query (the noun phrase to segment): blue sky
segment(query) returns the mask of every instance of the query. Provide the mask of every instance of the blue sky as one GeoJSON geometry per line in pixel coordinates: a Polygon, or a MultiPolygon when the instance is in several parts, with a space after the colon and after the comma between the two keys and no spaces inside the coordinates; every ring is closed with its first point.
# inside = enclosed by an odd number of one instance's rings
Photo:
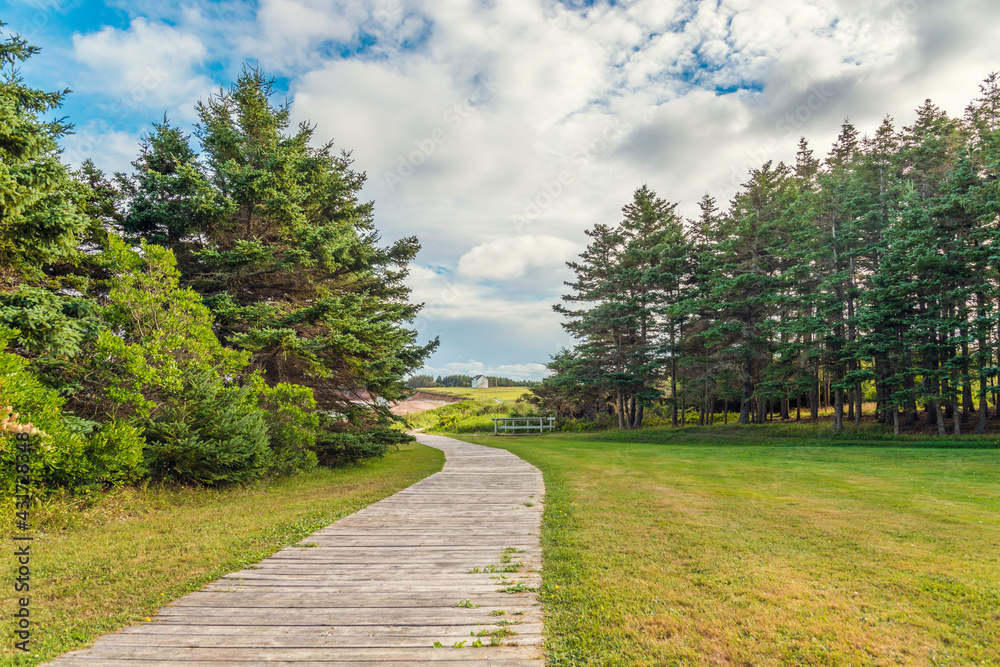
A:
{"type": "Polygon", "coordinates": [[[727,202],[748,171],[768,160],[793,160],[798,136],[806,136],[819,156],[825,155],[846,116],[863,132],[873,131],[886,114],[905,126],[926,97],[956,116],[976,94],[979,81],[999,66],[1000,4],[989,0],[711,0],[564,1],[546,0],[264,0],[258,2],[9,0],[0,11],[0,20],[44,50],[21,69],[26,79],[37,87],[74,89],[61,110],[78,129],[64,144],[67,162],[92,157],[105,171],[128,170],[142,133],[165,115],[182,125],[194,123],[194,103],[233,81],[245,63],[255,63],[276,80],[280,95],[291,100],[293,118],[317,123],[316,138],[352,151],[356,167],[369,175],[363,195],[375,202],[377,224],[387,241],[416,233],[423,245],[409,278],[415,300],[428,304],[416,324],[423,337],[441,336],[442,347],[428,362],[428,373],[484,373],[539,378],[550,355],[571,342],[551,309],[569,276],[564,265],[585,247],[584,231],[597,223],[615,223],[634,189],[645,183],[693,217],[697,201],[706,191],[727,202]]]}

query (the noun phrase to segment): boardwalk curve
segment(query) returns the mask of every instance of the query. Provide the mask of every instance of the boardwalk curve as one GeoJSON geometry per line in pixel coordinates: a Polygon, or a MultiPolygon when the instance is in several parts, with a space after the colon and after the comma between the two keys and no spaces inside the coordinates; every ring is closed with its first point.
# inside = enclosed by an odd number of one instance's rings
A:
{"type": "Polygon", "coordinates": [[[101,637],[91,648],[68,653],[47,664],[65,666],[165,665],[202,666],[269,664],[404,667],[426,664],[447,665],[542,666],[542,615],[536,592],[499,592],[517,582],[534,589],[540,585],[541,555],[539,540],[543,483],[539,470],[508,452],[466,443],[449,438],[420,434],[420,443],[443,450],[447,459],[442,471],[331,525],[247,569],[229,575],[164,607],[151,622],[101,637]],[[517,633],[492,646],[489,634],[504,627],[517,633]],[[497,578],[507,559],[523,563],[519,571],[497,578]]]}

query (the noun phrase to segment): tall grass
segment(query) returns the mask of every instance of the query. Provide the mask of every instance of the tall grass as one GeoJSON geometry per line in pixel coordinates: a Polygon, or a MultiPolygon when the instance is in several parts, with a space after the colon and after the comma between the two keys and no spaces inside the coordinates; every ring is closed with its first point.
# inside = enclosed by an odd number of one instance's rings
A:
{"type": "Polygon", "coordinates": [[[494,433],[493,417],[515,417],[538,416],[532,405],[522,402],[515,402],[511,404],[501,404],[491,400],[465,400],[407,416],[406,420],[411,428],[422,428],[427,430],[466,434],[483,433],[494,433]]]}
{"type": "MultiPolygon", "coordinates": [[[[0,665],[34,665],[64,652],[83,647],[102,634],[139,623],[152,616],[160,606],[228,572],[241,569],[335,521],[442,469],[442,452],[409,442],[385,457],[335,469],[321,468],[292,477],[270,479],[239,487],[201,489],[170,486],[129,487],[91,497],[52,496],[32,508],[31,615],[33,631],[30,654],[14,650],[14,623],[6,622],[1,630],[0,665]]],[[[10,621],[16,602],[13,588],[19,565],[11,548],[0,566],[0,584],[9,593],[0,604],[3,617],[10,621]]],[[[14,513],[10,513],[6,538],[11,536],[14,513]]]]}

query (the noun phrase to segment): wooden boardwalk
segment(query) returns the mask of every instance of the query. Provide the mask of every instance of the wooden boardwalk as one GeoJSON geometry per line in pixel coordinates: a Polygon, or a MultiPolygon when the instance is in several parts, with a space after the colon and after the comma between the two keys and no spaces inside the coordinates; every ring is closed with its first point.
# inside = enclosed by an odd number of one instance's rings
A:
{"type": "Polygon", "coordinates": [[[152,622],[103,636],[91,648],[69,653],[47,664],[63,666],[180,665],[185,667],[231,665],[340,665],[404,667],[427,664],[453,665],[542,666],[542,612],[535,592],[499,592],[517,581],[533,588],[541,584],[540,519],[544,485],[539,471],[512,454],[439,436],[419,435],[419,442],[443,450],[448,458],[443,470],[318,532],[247,569],[229,575],[162,608],[152,622]],[[492,647],[490,633],[505,628],[516,632],[492,647]],[[519,572],[497,573],[507,559],[522,563],[519,572]]]}

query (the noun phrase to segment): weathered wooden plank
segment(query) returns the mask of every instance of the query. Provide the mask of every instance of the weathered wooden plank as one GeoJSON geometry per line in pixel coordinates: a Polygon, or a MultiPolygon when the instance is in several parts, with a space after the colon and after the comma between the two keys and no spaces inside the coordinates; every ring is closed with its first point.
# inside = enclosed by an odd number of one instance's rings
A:
{"type": "Polygon", "coordinates": [[[323,594],[304,599],[304,593],[300,591],[278,592],[264,592],[252,591],[238,596],[214,593],[209,598],[191,598],[187,596],[163,609],[177,610],[192,607],[232,610],[244,610],[260,608],[277,609],[351,609],[372,607],[389,608],[403,606],[410,608],[437,607],[467,609],[459,604],[464,600],[470,600],[473,594],[481,606],[497,607],[503,605],[520,607],[530,605],[526,599],[532,594],[506,594],[494,590],[479,592],[471,591],[464,596],[451,595],[451,591],[436,596],[432,590],[407,593],[405,603],[399,602],[400,596],[389,593],[367,593],[360,595],[323,594]],[[522,595],[521,600],[509,599],[516,595],[522,595]]]}
{"type": "MultiPolygon", "coordinates": [[[[435,642],[451,647],[455,642],[464,641],[470,644],[477,640],[485,644],[490,642],[488,634],[500,628],[480,626],[479,631],[488,633],[477,637],[474,630],[458,633],[426,628],[423,633],[406,635],[378,636],[373,632],[346,636],[257,634],[253,635],[186,635],[181,638],[173,635],[131,634],[118,633],[106,638],[102,644],[107,647],[150,648],[154,647],[199,649],[222,648],[295,648],[330,648],[337,649],[360,648],[433,648],[435,642]]],[[[504,638],[510,642],[516,642],[520,647],[541,644],[541,636],[524,637],[514,635],[504,638]]]]}
{"type": "MultiPolygon", "coordinates": [[[[179,663],[188,660],[203,660],[208,659],[226,663],[256,660],[263,662],[278,659],[289,661],[320,661],[331,658],[335,648],[289,647],[271,649],[267,648],[239,647],[190,648],[179,646],[123,646],[100,643],[87,651],[93,656],[117,659],[125,658],[163,660],[165,649],[169,650],[171,658],[179,663]]],[[[452,647],[434,648],[429,641],[426,647],[352,647],[347,649],[353,659],[411,659],[415,665],[442,660],[464,659],[469,663],[479,660],[487,660],[491,657],[521,658],[532,659],[538,652],[537,646],[507,646],[461,647],[461,655],[455,656],[452,647]]]]}
{"type": "MultiPolygon", "coordinates": [[[[110,659],[102,657],[64,657],[59,663],[61,667],[178,667],[218,667],[222,664],[238,666],[260,666],[260,660],[218,662],[220,661],[194,660],[179,662],[172,660],[141,659],[110,659]]],[[[357,660],[332,658],[324,661],[288,661],[277,659],[266,659],[266,665],[297,667],[415,667],[415,663],[408,659],[399,660],[391,659],[357,660]]],[[[486,660],[471,662],[496,667],[510,667],[541,666],[541,659],[509,659],[493,657],[486,660]]],[[[433,664],[444,667],[448,665],[458,667],[469,664],[468,659],[461,657],[463,653],[462,649],[449,649],[452,654],[433,659],[433,664]]]]}
{"type": "MultiPolygon", "coordinates": [[[[410,625],[378,623],[359,625],[330,625],[319,629],[315,626],[276,626],[269,632],[269,636],[278,637],[305,635],[314,635],[330,637],[377,636],[395,637],[424,636],[429,632],[461,640],[471,632],[499,628],[494,619],[487,622],[455,625],[438,624],[410,625]]],[[[236,637],[260,635],[259,626],[234,624],[228,625],[187,625],[176,623],[155,622],[140,626],[133,626],[113,635],[108,635],[105,639],[130,634],[155,635],[181,635],[198,636],[221,635],[236,637]]],[[[523,636],[540,636],[542,631],[541,615],[537,614],[529,620],[520,621],[521,617],[503,617],[504,620],[519,620],[519,625],[505,626],[523,636]]]]}
{"type": "Polygon", "coordinates": [[[183,665],[187,667],[254,664],[408,666],[425,664],[522,666],[541,664],[542,610],[535,593],[508,594],[498,590],[517,581],[529,586],[540,586],[541,555],[538,540],[544,486],[539,471],[509,453],[433,436],[421,436],[421,441],[446,451],[445,470],[334,524],[250,567],[229,575],[163,608],[152,622],[102,637],[93,647],[57,658],[56,665],[183,665]],[[471,568],[499,565],[502,551],[511,546],[520,552],[512,555],[522,568],[498,580],[499,573],[468,573],[471,568]],[[497,620],[517,622],[502,646],[489,646],[489,638],[469,635],[498,629],[497,620]],[[450,648],[452,643],[465,641],[465,648],[450,648]],[[485,646],[470,647],[478,638],[485,646]],[[434,641],[449,648],[433,648],[434,641]],[[489,612],[504,610],[502,617],[489,612]]]}

